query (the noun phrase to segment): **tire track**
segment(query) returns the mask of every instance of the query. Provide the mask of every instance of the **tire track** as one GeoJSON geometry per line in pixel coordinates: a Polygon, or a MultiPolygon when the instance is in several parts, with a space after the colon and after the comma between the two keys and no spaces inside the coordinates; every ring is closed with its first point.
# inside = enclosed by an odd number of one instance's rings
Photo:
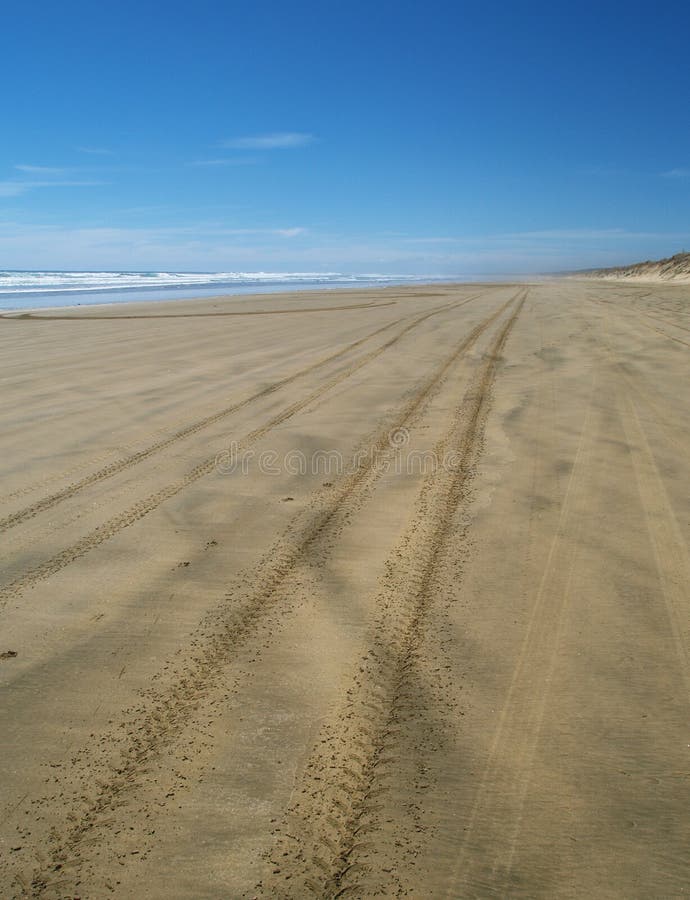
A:
{"type": "MultiPolygon", "coordinates": [[[[298,592],[288,589],[299,568],[315,557],[322,565],[338,535],[347,524],[353,505],[364,502],[379,477],[385,473],[398,450],[393,437],[399,429],[411,427],[459,360],[516,299],[511,298],[472,330],[376,436],[370,445],[373,452],[354,455],[359,467],[341,477],[327,490],[318,490],[313,509],[297,514],[283,536],[242,583],[252,585],[243,602],[230,605],[233,594],[203,624],[192,644],[193,657],[179,663],[166,688],[152,689],[147,702],[138,709],[126,711],[113,743],[119,751],[116,763],[94,761],[94,750],[87,747],[81,757],[73,757],[70,777],[77,773],[73,804],[68,804],[63,786],[59,795],[60,808],[70,807],[62,841],[55,836],[49,841],[50,864],[34,874],[30,892],[40,897],[54,876],[54,872],[69,863],[71,880],[77,881],[81,867],[87,865],[87,847],[107,839],[114,812],[141,787],[152,765],[167,766],[161,752],[171,745],[201,712],[207,717],[218,714],[219,703],[210,696],[214,690],[223,690],[222,675],[225,666],[257,630],[273,608],[298,592]],[[98,784],[97,792],[84,811],[85,790],[98,784]]],[[[106,738],[100,737],[95,753],[102,753],[106,738]]],[[[279,627],[279,622],[271,622],[271,633],[279,627]]],[[[186,754],[193,755],[186,744],[186,754]]]]}
{"type": "Polygon", "coordinates": [[[658,320],[670,326],[686,332],[690,332],[690,328],[672,321],[670,319],[647,312],[643,313],[647,318],[658,320]]]}
{"type": "MultiPolygon", "coordinates": [[[[668,324],[681,330],[690,331],[689,329],[658,316],[653,316],[648,313],[637,310],[631,310],[638,318],[640,324],[650,330],[670,340],[690,348],[690,342],[671,335],[656,326],[644,321],[645,318],[656,319],[666,322],[668,324]]],[[[615,302],[608,300],[604,300],[597,298],[595,302],[615,306],[615,302]]]]}
{"type": "MultiPolygon", "coordinates": [[[[84,460],[65,470],[47,476],[41,479],[18,488],[0,497],[0,505],[4,505],[19,498],[46,488],[53,483],[65,480],[93,466],[103,463],[107,460],[113,461],[113,457],[130,450],[140,444],[141,440],[120,441],[114,449],[102,452],[88,460],[84,460]]],[[[161,427],[150,431],[147,436],[149,440],[153,437],[159,437],[163,440],[170,436],[170,428],[161,427]]]]}
{"type": "Polygon", "coordinates": [[[625,295],[625,299],[636,300],[643,308],[633,310],[638,314],[654,320],[660,321],[675,328],[688,332],[690,332],[690,327],[681,324],[656,313],[649,312],[649,305],[643,305],[641,301],[650,301],[654,304],[653,308],[660,309],[664,312],[677,315],[679,311],[675,309],[663,305],[662,299],[652,291],[641,294],[637,293],[625,295]]]}
{"type": "MultiPolygon", "coordinates": [[[[117,475],[175,444],[197,433],[231,415],[293,383],[297,380],[347,355],[375,337],[404,321],[405,317],[401,317],[377,329],[334,353],[330,354],[250,395],[244,399],[183,427],[140,450],[109,464],[39,501],[0,519],[0,534],[55,506],[86,488],[117,475]]],[[[412,327],[416,327],[429,317],[458,305],[463,306],[482,295],[476,294],[457,304],[446,304],[413,320],[412,327]]],[[[32,488],[23,488],[21,493],[29,492],[32,488]]],[[[407,325],[401,334],[406,334],[409,329],[407,325]]],[[[385,344],[383,349],[387,349],[390,344],[385,344]]],[[[63,477],[59,475],[52,479],[63,477]]]]}
{"type": "MultiPolygon", "coordinates": [[[[299,378],[346,355],[368,341],[405,320],[406,316],[402,316],[348,345],[340,350],[321,359],[237,403],[211,414],[196,422],[183,426],[170,435],[170,428],[161,428],[154,431],[154,435],[166,435],[163,439],[128,456],[103,467],[96,472],[38,502],[0,520],[0,532],[32,517],[34,508],[49,508],[75,492],[103,478],[107,478],[165,448],[171,444],[198,431],[243,408],[250,403],[269,395],[299,378]]],[[[104,453],[72,468],[16,490],[0,497],[1,505],[21,496],[25,496],[56,481],[69,477],[77,472],[111,457],[113,453],[104,453]]],[[[392,305],[397,300],[382,304],[378,304],[375,308],[392,305]]],[[[141,442],[133,441],[122,446],[127,448],[141,442]]],[[[478,294],[466,299],[465,303],[482,295],[478,294]]]]}
{"type": "Polygon", "coordinates": [[[502,897],[509,888],[511,868],[521,827],[523,807],[531,779],[532,766],[560,645],[577,557],[578,535],[582,526],[582,508],[590,453],[594,440],[591,403],[595,388],[593,383],[578,446],[562,505],[558,523],[531,611],[526,633],[511,679],[487,760],[464,832],[464,837],[447,892],[448,897],[499,893],[502,897]]]}
{"type": "Polygon", "coordinates": [[[640,500],[644,513],[674,646],[682,676],[686,695],[690,699],[690,600],[690,559],[687,547],[637,410],[632,394],[627,394],[625,398],[619,398],[619,411],[635,474],[640,500]]]}
{"type": "Polygon", "coordinates": [[[606,345],[608,353],[614,360],[613,364],[627,386],[627,391],[619,391],[617,402],[619,416],[627,442],[658,574],[676,654],[683,679],[686,694],[690,697],[690,632],[688,628],[690,605],[687,598],[690,594],[690,555],[639,414],[637,401],[642,398],[672,443],[684,451],[684,445],[674,437],[672,425],[652,400],[646,387],[632,382],[611,344],[611,319],[609,311],[605,309],[608,338],[606,345]]]}
{"type": "Polygon", "coordinates": [[[227,311],[212,313],[179,313],[107,315],[44,315],[32,313],[12,314],[0,314],[0,319],[7,321],[54,321],[58,320],[67,321],[117,321],[188,318],[208,318],[294,314],[318,312],[343,311],[355,309],[383,308],[398,303],[398,299],[392,299],[382,302],[372,302],[348,305],[314,307],[302,309],[255,310],[227,311]]]}
{"type": "Polygon", "coordinates": [[[373,338],[403,321],[402,317],[377,329],[334,353],[328,355],[290,375],[273,383],[241,400],[203,418],[178,429],[174,433],[96,471],[52,494],[0,520],[0,532],[10,529],[69,498],[85,488],[112,477],[129,468],[168,448],[179,441],[191,436],[246,407],[257,400],[265,398],[302,377],[323,367],[348,354],[373,338]]]}
{"type": "Polygon", "coordinates": [[[643,314],[637,313],[640,318],[640,323],[644,326],[669,340],[673,341],[682,345],[690,348],[690,342],[687,341],[669,334],[663,330],[642,320],[642,316],[647,314],[643,314]]]}
{"type": "MultiPolygon", "coordinates": [[[[56,573],[129,526],[134,524],[166,501],[216,469],[218,454],[193,467],[184,475],[115,516],[54,556],[39,564],[0,589],[0,604],[20,594],[28,587],[56,573]]],[[[398,343],[414,329],[431,317],[465,305],[481,295],[476,295],[463,301],[446,304],[418,317],[381,345],[353,362],[342,372],[335,375],[296,402],[290,404],[263,424],[250,432],[237,442],[239,449],[244,450],[317,400],[398,343]]]]}
{"type": "MultiPolygon", "coordinates": [[[[429,614],[440,588],[439,575],[450,535],[469,489],[479,457],[494,382],[503,349],[529,292],[521,292],[511,315],[500,329],[455,413],[450,427],[435,447],[436,459],[447,459],[449,449],[455,453],[454,464],[427,475],[417,500],[416,511],[402,539],[389,558],[385,583],[375,605],[384,610],[371,629],[370,648],[361,660],[343,706],[331,724],[325,726],[293,795],[300,797],[290,809],[272,854],[273,878],[256,888],[263,895],[287,897],[314,895],[321,897],[401,895],[405,885],[396,882],[400,867],[394,863],[382,871],[370,871],[380,865],[371,846],[384,825],[379,814],[389,778],[393,777],[407,722],[419,715],[417,686],[424,663],[422,649],[429,614]],[[364,860],[371,851],[372,862],[368,867],[364,860]]],[[[409,840],[388,819],[383,840],[394,846],[393,855],[398,857],[409,840]]]]}
{"type": "MultiPolygon", "coordinates": [[[[638,376],[634,381],[630,374],[630,367],[621,360],[618,352],[612,342],[612,318],[608,309],[605,305],[603,309],[606,321],[605,332],[607,337],[601,336],[606,349],[607,357],[621,379],[625,381],[633,395],[638,399],[642,398],[647,408],[655,419],[660,428],[666,435],[667,439],[681,451],[680,459],[686,459],[685,445],[679,438],[679,433],[684,432],[683,425],[678,421],[670,421],[669,417],[660,409],[658,403],[654,398],[649,385],[638,376]]],[[[598,308],[602,304],[590,300],[598,308]]]]}

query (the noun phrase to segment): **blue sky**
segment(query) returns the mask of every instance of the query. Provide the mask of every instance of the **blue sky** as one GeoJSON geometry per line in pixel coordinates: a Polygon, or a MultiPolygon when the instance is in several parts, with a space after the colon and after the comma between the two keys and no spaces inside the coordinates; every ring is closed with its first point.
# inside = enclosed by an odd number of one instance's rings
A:
{"type": "Polygon", "coordinates": [[[0,268],[322,271],[458,274],[544,271],[662,256],[690,247],[690,65],[688,59],[690,8],[687,3],[591,2],[359,2],[210,2],[26,3],[10,0],[3,15],[2,106],[0,153],[0,268]]]}

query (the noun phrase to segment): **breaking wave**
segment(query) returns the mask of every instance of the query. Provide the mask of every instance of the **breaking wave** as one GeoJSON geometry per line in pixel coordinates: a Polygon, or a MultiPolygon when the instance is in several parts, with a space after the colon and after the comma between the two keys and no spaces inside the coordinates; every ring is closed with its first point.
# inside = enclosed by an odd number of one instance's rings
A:
{"type": "Polygon", "coordinates": [[[385,283],[425,280],[411,276],[394,276],[379,274],[356,274],[297,272],[232,272],[210,273],[160,272],[114,272],[98,271],[88,272],[66,271],[0,271],[0,294],[33,294],[104,291],[186,287],[243,287],[257,285],[336,285],[385,283]]]}

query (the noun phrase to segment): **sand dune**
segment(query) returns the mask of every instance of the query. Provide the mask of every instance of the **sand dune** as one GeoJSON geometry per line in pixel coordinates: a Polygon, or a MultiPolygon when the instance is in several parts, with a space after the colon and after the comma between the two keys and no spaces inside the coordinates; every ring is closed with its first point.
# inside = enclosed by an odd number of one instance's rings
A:
{"type": "Polygon", "coordinates": [[[609,280],[616,280],[633,281],[645,283],[690,283],[690,253],[683,252],[668,258],[656,261],[647,261],[627,266],[616,267],[593,270],[581,274],[581,276],[601,278],[609,280]]]}
{"type": "Polygon", "coordinates": [[[690,688],[689,308],[684,288],[564,280],[553,283],[390,288],[50,311],[0,317],[3,367],[0,523],[4,565],[0,583],[3,804],[0,881],[3,897],[525,897],[679,897],[690,886],[687,716],[690,688]]]}

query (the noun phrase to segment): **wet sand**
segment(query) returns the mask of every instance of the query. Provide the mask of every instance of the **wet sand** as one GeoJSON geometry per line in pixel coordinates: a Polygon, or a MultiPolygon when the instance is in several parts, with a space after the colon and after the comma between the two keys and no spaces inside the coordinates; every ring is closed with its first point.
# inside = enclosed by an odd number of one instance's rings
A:
{"type": "Polygon", "coordinates": [[[315,292],[52,311],[0,317],[2,392],[0,398],[2,575],[0,582],[1,761],[0,883],[3,897],[90,898],[373,897],[671,898],[690,893],[690,702],[690,392],[690,293],[687,287],[567,280],[529,285],[460,285],[315,292]]]}

